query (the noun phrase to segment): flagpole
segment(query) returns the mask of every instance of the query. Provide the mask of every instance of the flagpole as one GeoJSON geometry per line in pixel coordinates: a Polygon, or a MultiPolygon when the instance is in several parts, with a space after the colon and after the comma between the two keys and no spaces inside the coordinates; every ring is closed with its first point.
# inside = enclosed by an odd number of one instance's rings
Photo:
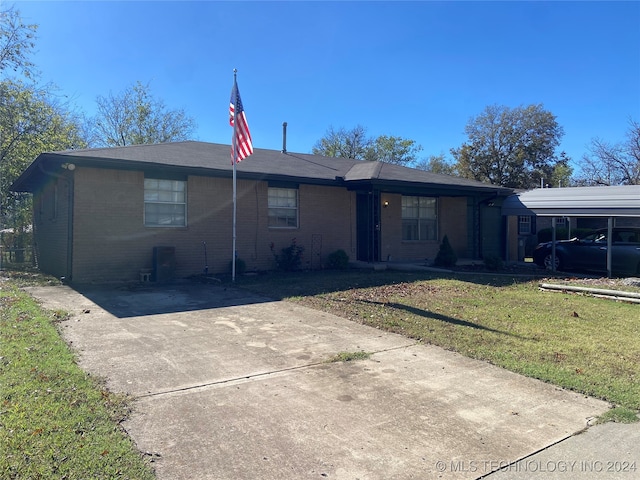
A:
{"type": "MultiPolygon", "coordinates": [[[[233,151],[233,156],[232,160],[233,168],[233,210],[232,233],[232,282],[235,283],[236,277],[236,202],[237,198],[236,181],[236,167],[238,154],[237,149],[237,133],[238,115],[237,117],[238,109],[238,95],[236,94],[234,101],[233,151]]],[[[233,69],[234,77],[234,91],[237,92],[237,69],[233,69]]]]}

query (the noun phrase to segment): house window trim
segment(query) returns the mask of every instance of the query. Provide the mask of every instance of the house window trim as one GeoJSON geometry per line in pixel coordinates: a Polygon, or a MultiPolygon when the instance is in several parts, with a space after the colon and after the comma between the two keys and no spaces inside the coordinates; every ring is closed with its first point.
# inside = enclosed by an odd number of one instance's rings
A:
{"type": "Polygon", "coordinates": [[[188,223],[188,205],[187,201],[188,197],[188,184],[186,179],[182,178],[172,178],[161,175],[145,175],[144,181],[153,180],[180,182],[184,185],[184,198],[182,202],[153,201],[149,201],[145,198],[146,189],[146,185],[143,185],[143,226],[146,228],[164,228],[175,229],[186,228],[188,223]],[[176,205],[181,205],[184,209],[184,222],[180,224],[166,224],[148,223],[147,218],[147,204],[176,205]]]}
{"type": "Polygon", "coordinates": [[[270,182],[267,192],[267,220],[268,228],[274,230],[295,230],[300,228],[300,201],[299,188],[288,185],[272,185],[270,182]],[[271,206],[269,202],[270,198],[269,193],[273,190],[286,190],[295,191],[295,207],[271,206]],[[269,213],[272,209],[281,209],[293,211],[295,212],[295,226],[273,225],[269,224],[272,217],[269,213]]]}
{"type": "Polygon", "coordinates": [[[518,218],[518,234],[521,235],[532,235],[533,233],[533,225],[532,216],[528,215],[519,215],[518,218]],[[527,225],[527,231],[524,231],[522,227],[523,225],[527,225]],[[526,222],[522,220],[526,219],[526,222]]]}
{"type": "Polygon", "coordinates": [[[404,225],[402,225],[401,238],[401,242],[412,243],[437,243],[439,236],[439,201],[438,197],[423,195],[403,195],[402,198],[422,198],[434,200],[434,210],[435,216],[434,218],[424,217],[420,217],[420,208],[418,205],[418,217],[405,217],[403,211],[401,214],[401,220],[403,223],[405,219],[410,220],[417,219],[418,223],[417,231],[418,235],[418,239],[408,239],[403,235],[405,234],[404,225]],[[420,238],[420,234],[421,230],[420,225],[421,220],[426,221],[433,222],[433,234],[432,238],[420,238]]]}

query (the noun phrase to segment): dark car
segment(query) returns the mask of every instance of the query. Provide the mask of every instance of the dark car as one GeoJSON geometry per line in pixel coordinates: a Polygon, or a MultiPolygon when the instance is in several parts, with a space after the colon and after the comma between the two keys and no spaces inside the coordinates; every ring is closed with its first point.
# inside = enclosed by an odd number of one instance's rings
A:
{"type": "MultiPolygon", "coordinates": [[[[556,241],[556,270],[572,270],[607,271],[607,229],[599,229],[579,239],[575,238],[568,240],[556,241]]],[[[612,232],[612,273],[618,275],[640,275],[640,228],[629,228],[615,227],[612,232]]],[[[552,242],[538,244],[533,253],[533,261],[539,266],[550,269],[552,265],[552,242]]]]}

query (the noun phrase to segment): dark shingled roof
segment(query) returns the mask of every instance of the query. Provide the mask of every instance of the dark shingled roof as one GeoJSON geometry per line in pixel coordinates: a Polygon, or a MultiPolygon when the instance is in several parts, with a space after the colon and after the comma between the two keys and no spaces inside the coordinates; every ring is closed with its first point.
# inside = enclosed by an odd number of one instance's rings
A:
{"type": "MultiPolygon", "coordinates": [[[[380,188],[407,187],[423,188],[429,186],[463,191],[504,195],[510,194],[512,190],[462,178],[438,174],[401,166],[377,162],[367,162],[350,159],[325,157],[319,155],[295,153],[255,148],[253,155],[236,165],[238,178],[279,180],[303,183],[355,186],[363,184],[374,185],[380,188]]],[[[103,168],[173,171],[197,175],[230,177],[232,173],[231,146],[193,141],[172,143],[50,152],[39,155],[36,159],[14,183],[11,188],[15,191],[34,191],[48,173],[60,173],[60,165],[66,163],[103,168]]]]}

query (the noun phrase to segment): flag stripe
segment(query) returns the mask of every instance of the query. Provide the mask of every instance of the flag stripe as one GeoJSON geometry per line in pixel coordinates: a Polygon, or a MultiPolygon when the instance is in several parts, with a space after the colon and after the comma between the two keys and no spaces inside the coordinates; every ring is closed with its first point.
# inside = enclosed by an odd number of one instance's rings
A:
{"type": "Polygon", "coordinates": [[[235,136],[232,143],[232,163],[236,163],[241,161],[253,153],[253,146],[248,124],[241,100],[239,90],[235,81],[234,82],[231,95],[229,114],[229,123],[234,129],[235,136]],[[234,144],[237,154],[234,159],[234,144]],[[235,124],[237,119],[237,126],[235,124]]]}

